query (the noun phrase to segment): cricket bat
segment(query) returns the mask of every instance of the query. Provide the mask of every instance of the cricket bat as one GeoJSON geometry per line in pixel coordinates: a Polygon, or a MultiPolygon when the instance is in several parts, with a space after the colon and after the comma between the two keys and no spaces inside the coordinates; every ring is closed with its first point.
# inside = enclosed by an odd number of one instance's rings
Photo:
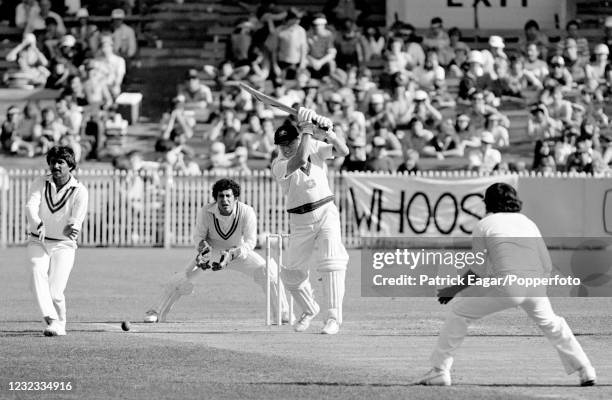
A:
{"type": "MultiPolygon", "coordinates": [[[[265,104],[279,109],[293,116],[297,116],[298,110],[294,108],[288,106],[282,103],[276,99],[272,97],[267,95],[260,91],[242,82],[239,82],[239,86],[244,90],[251,94],[255,99],[265,104]]],[[[319,127],[325,129],[332,129],[330,128],[319,127]]]]}

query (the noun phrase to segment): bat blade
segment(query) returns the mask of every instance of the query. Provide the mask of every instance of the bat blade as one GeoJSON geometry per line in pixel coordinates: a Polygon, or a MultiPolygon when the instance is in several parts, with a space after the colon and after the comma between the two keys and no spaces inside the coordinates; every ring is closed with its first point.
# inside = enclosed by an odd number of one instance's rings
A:
{"type": "Polygon", "coordinates": [[[282,103],[274,98],[269,96],[258,90],[257,90],[242,82],[239,83],[241,88],[249,93],[257,100],[265,104],[279,109],[292,115],[297,115],[297,110],[282,103]]]}

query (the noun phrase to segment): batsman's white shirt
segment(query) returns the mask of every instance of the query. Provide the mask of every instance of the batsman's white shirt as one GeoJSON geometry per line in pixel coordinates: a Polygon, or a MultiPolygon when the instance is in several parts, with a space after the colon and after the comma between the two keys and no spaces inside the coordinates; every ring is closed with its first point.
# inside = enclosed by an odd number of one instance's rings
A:
{"type": "Polygon", "coordinates": [[[281,155],[273,162],[272,169],[273,174],[283,190],[283,193],[287,196],[286,205],[289,210],[294,208],[326,199],[333,195],[328,183],[327,174],[327,166],[325,160],[333,158],[332,150],[334,146],[317,140],[310,140],[311,146],[307,151],[310,155],[308,164],[287,176],[287,165],[289,160],[281,155]]]}
{"type": "Polygon", "coordinates": [[[194,241],[196,248],[201,240],[205,240],[211,245],[213,249],[219,249],[226,250],[235,247],[239,249],[237,259],[246,259],[247,255],[255,248],[257,236],[256,233],[257,224],[255,212],[252,207],[244,203],[237,201],[233,211],[229,216],[221,215],[219,208],[216,202],[204,206],[198,213],[194,233],[194,241]]]}
{"type": "Polygon", "coordinates": [[[76,243],[63,234],[64,226],[70,224],[80,231],[87,211],[88,203],[88,192],[84,185],[72,176],[68,182],[59,190],[57,188],[51,176],[45,176],[35,180],[30,187],[29,198],[26,204],[26,212],[30,233],[36,234],[38,225],[43,222],[46,232],[46,238],[76,243]]]}

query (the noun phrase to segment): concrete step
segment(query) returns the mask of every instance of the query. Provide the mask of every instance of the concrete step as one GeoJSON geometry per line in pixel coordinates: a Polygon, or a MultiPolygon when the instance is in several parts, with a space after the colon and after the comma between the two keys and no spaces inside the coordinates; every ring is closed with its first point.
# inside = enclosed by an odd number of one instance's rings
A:
{"type": "Polygon", "coordinates": [[[159,59],[157,58],[147,58],[139,60],[138,68],[155,68],[172,67],[197,68],[201,68],[205,65],[218,65],[224,58],[166,58],[159,59]]]}
{"type": "Polygon", "coordinates": [[[139,58],[157,58],[180,57],[190,57],[194,58],[206,56],[206,52],[203,47],[197,48],[180,48],[141,48],[139,52],[139,58]]]}
{"type": "MultiPolygon", "coordinates": [[[[140,48],[139,58],[179,58],[183,57],[190,58],[212,58],[223,57],[225,54],[225,44],[221,43],[206,42],[204,43],[200,43],[198,48],[193,48],[185,47],[181,43],[181,47],[151,48],[140,48]]],[[[163,46],[168,44],[162,41],[163,46]]]]}
{"type": "Polygon", "coordinates": [[[162,22],[175,23],[180,21],[197,22],[212,22],[217,21],[221,19],[221,14],[217,12],[207,13],[209,12],[174,12],[164,11],[150,14],[150,17],[154,19],[156,23],[157,22],[162,22]]]}

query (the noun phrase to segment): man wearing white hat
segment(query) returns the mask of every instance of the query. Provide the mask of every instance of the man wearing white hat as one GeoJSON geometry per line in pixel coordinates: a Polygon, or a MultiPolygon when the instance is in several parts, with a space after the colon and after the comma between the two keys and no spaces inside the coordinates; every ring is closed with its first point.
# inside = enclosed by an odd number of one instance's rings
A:
{"type": "Polygon", "coordinates": [[[490,87],[492,80],[491,76],[484,68],[485,59],[482,52],[477,50],[473,50],[469,52],[467,62],[469,66],[468,70],[462,79],[460,80],[458,98],[465,104],[469,104],[471,97],[474,92],[484,90],[490,87]]]}
{"type": "Polygon", "coordinates": [[[494,35],[489,38],[489,48],[487,51],[486,49],[481,52],[483,56],[484,60],[483,66],[485,71],[491,75],[492,79],[496,79],[497,77],[494,66],[498,59],[502,59],[507,60],[508,58],[504,51],[505,46],[503,38],[496,35],[494,35]]]}
{"type": "Polygon", "coordinates": [[[483,131],[480,140],[481,142],[481,148],[470,152],[468,157],[469,161],[469,169],[474,169],[480,172],[492,172],[497,165],[503,160],[500,152],[492,147],[495,141],[494,137],[490,131],[483,131]]]}
{"type": "Polygon", "coordinates": [[[99,32],[96,25],[89,23],[89,11],[85,8],[80,8],[76,13],[76,17],[78,20],[78,26],[71,28],[71,33],[75,38],[80,47],[79,50],[84,53],[88,53],[93,54],[97,51],[99,43],[99,32]]]}
{"type": "Polygon", "coordinates": [[[124,23],[125,13],[122,9],[114,9],[111,14],[113,32],[112,33],[114,53],[126,59],[132,58],[135,54],[137,50],[137,45],[136,36],[134,30],[124,23]]]}

